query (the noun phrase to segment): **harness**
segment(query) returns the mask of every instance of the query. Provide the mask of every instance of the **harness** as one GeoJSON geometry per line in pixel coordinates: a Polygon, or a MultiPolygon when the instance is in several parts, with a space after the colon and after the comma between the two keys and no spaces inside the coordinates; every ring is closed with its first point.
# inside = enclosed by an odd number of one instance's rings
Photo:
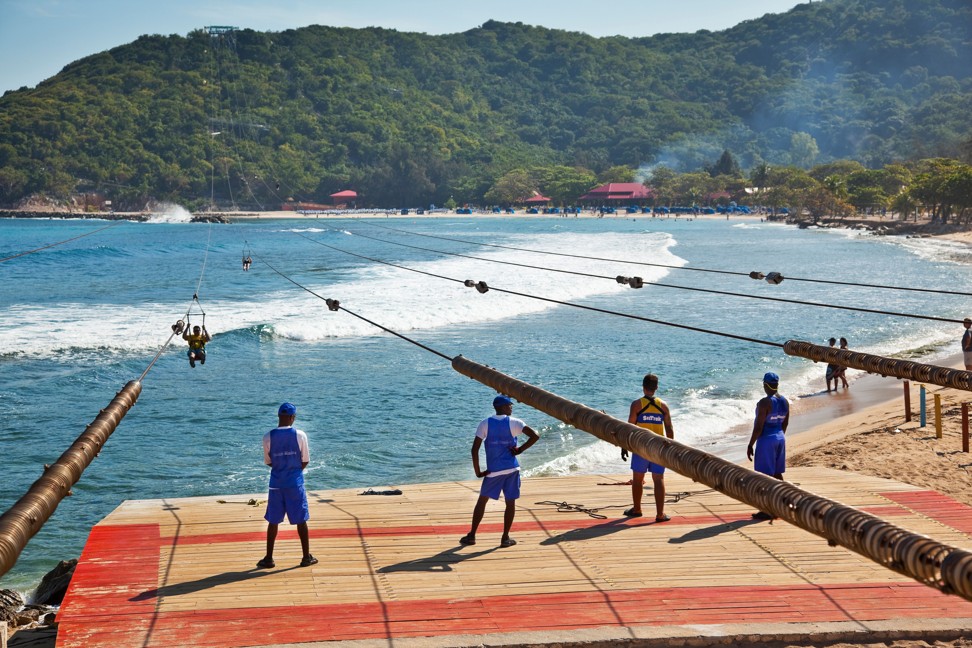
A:
{"type": "Polygon", "coordinates": [[[664,421],[665,413],[660,406],[657,405],[653,396],[645,396],[644,398],[648,400],[648,404],[643,407],[636,415],[636,417],[641,415],[643,413],[650,407],[654,406],[659,412],[662,418],[662,421],[664,421]]]}

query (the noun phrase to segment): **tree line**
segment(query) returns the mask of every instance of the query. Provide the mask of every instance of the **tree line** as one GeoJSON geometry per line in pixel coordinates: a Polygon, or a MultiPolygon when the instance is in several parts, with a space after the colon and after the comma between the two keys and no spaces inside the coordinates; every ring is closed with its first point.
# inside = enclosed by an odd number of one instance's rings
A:
{"type": "MultiPolygon", "coordinates": [[[[700,174],[727,149],[749,175],[760,169],[810,174],[819,166],[847,161],[876,172],[938,158],[968,163],[972,128],[966,109],[972,102],[972,6],[965,0],[824,0],[744,23],[726,31],[660,35],[647,38],[602,38],[515,23],[488,22],[464,33],[436,36],[383,29],[351,29],[314,26],[280,32],[235,31],[212,35],[202,28],[185,36],[146,35],[132,43],[76,61],[42,84],[0,96],[0,205],[12,206],[34,194],[63,199],[85,193],[102,195],[120,209],[139,209],[151,200],[171,200],[192,208],[275,209],[289,200],[322,203],[337,190],[356,189],[360,206],[403,207],[496,202],[514,188],[534,185],[565,201],[606,178],[666,168],[678,176],[700,174]]],[[[846,202],[837,186],[826,191],[846,202]]]]}

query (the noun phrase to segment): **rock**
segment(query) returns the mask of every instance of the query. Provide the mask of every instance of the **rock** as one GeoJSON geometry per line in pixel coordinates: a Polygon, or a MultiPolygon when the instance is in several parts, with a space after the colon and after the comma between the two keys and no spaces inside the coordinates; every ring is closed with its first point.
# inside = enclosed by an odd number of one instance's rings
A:
{"type": "Polygon", "coordinates": [[[6,589],[2,589],[0,592],[0,609],[11,608],[15,610],[21,608],[24,604],[24,600],[20,593],[14,590],[6,589]]]}
{"type": "Polygon", "coordinates": [[[66,592],[77,563],[77,558],[67,561],[62,561],[52,570],[44,576],[34,595],[34,602],[39,605],[60,605],[66,592]]]}
{"type": "Polygon", "coordinates": [[[21,626],[28,625],[38,621],[41,615],[40,611],[35,608],[26,608],[16,613],[16,625],[21,626]]]}
{"type": "Polygon", "coordinates": [[[15,608],[0,608],[0,622],[5,622],[12,627],[18,625],[17,622],[18,613],[17,613],[15,608]]]}

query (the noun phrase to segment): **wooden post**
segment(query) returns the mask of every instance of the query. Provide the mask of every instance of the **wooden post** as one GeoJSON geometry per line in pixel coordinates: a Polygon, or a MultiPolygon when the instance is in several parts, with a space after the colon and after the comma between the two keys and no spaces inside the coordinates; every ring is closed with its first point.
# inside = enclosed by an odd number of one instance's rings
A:
{"type": "Polygon", "coordinates": [[[0,622],[0,648],[7,648],[8,644],[7,639],[8,639],[7,628],[7,622],[0,622]]]}
{"type": "Polygon", "coordinates": [[[919,391],[919,419],[920,427],[923,428],[926,426],[926,390],[925,385],[921,384],[919,391]]]}
{"type": "Polygon", "coordinates": [[[962,446],[963,452],[968,453],[969,451],[969,428],[968,405],[967,403],[962,403],[961,409],[962,417],[962,446]]]}
{"type": "Polygon", "coordinates": [[[942,426],[942,419],[941,396],[937,392],[934,396],[934,401],[936,421],[935,423],[936,431],[936,438],[940,439],[943,437],[942,426]]]}
{"type": "Polygon", "coordinates": [[[903,380],[904,390],[904,396],[905,418],[906,423],[912,420],[910,397],[910,384],[908,380],[903,380]]]}

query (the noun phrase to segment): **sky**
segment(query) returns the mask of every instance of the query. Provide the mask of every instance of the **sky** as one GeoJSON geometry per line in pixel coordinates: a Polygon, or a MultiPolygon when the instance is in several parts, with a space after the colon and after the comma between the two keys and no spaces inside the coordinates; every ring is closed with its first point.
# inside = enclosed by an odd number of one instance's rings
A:
{"type": "Polygon", "coordinates": [[[601,36],[640,37],[672,32],[689,33],[703,29],[718,31],[769,13],[782,13],[801,3],[795,0],[584,0],[484,0],[478,3],[465,0],[39,0],[0,0],[0,93],[25,86],[33,87],[75,60],[131,42],[144,34],[183,35],[209,25],[224,25],[263,31],[278,31],[315,24],[342,27],[383,27],[402,31],[435,34],[460,33],[477,27],[487,21],[516,22],[601,36]]]}

